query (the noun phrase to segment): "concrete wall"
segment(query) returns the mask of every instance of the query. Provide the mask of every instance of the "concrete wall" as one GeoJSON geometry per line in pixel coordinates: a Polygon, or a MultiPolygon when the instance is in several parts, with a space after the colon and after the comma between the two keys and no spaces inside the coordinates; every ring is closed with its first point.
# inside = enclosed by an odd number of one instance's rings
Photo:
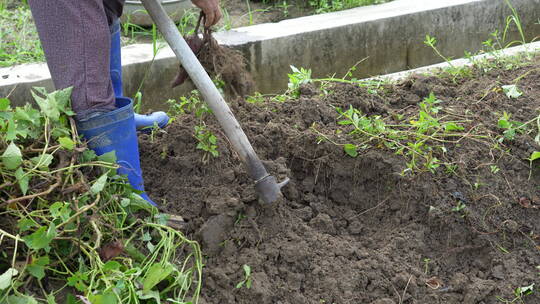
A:
{"type": "MultiPolygon", "coordinates": [[[[266,93],[282,91],[286,86],[289,65],[312,68],[314,77],[322,77],[332,74],[343,76],[349,68],[359,61],[364,59],[355,73],[355,77],[366,77],[400,71],[436,63],[442,61],[433,51],[423,44],[426,33],[436,37],[440,51],[447,57],[462,57],[465,51],[475,52],[481,48],[482,44],[494,30],[504,31],[506,17],[512,13],[503,0],[397,0],[386,4],[360,8],[339,12],[287,20],[277,23],[255,25],[214,34],[220,42],[242,51],[248,60],[259,91],[266,93]]],[[[146,108],[160,109],[164,107],[163,100],[177,97],[193,88],[188,85],[172,90],[168,86],[177,69],[177,63],[170,48],[164,47],[152,62],[152,49],[150,45],[133,45],[123,48],[125,92],[131,97],[141,87],[146,108]]],[[[38,85],[52,87],[45,64],[32,64],[4,69],[0,69],[0,98],[12,92],[10,99],[18,103],[30,100],[29,87],[38,85]]],[[[521,19],[528,41],[540,35],[540,25],[535,24],[540,18],[540,0],[511,0],[521,19]]],[[[509,41],[519,38],[514,30],[509,36],[509,41]]]]}

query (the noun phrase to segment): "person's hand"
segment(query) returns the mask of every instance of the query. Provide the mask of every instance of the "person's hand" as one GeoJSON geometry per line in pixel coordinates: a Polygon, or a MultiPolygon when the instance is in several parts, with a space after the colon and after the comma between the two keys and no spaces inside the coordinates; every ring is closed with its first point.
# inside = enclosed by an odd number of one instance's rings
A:
{"type": "Polygon", "coordinates": [[[199,8],[200,8],[205,15],[205,27],[207,28],[215,24],[221,19],[222,15],[219,5],[219,0],[192,0],[192,3],[199,8]]]}

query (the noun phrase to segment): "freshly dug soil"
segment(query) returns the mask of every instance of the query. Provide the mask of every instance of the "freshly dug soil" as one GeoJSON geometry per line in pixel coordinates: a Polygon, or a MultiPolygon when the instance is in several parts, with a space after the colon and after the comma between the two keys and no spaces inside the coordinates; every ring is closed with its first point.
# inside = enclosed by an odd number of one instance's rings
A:
{"type": "MultiPolygon", "coordinates": [[[[401,174],[405,166],[404,158],[380,147],[362,150],[356,159],[344,153],[343,148],[327,141],[319,142],[319,135],[310,128],[314,124],[337,143],[343,142],[344,136],[336,133],[338,116],[333,106],[348,108],[350,104],[368,114],[387,116],[418,112],[418,103],[432,91],[443,101],[443,108],[463,117],[467,130],[477,127],[494,136],[502,134],[496,123],[504,111],[512,115],[512,120],[524,122],[537,116],[540,105],[540,64],[537,59],[533,64],[513,70],[474,71],[474,77],[453,81],[449,78],[415,75],[397,84],[379,88],[376,95],[364,87],[346,84],[334,85],[326,96],[313,87],[303,87],[300,98],[282,103],[251,104],[243,101],[231,101],[231,107],[267,168],[280,179],[289,176],[292,182],[283,189],[285,199],[280,203],[265,205],[257,200],[250,179],[213,118],[206,121],[218,138],[220,156],[202,164],[202,151],[196,149],[193,127],[196,121],[190,114],[181,116],[162,133],[141,139],[142,160],[147,192],[165,211],[182,215],[187,221],[186,233],[200,241],[206,254],[204,284],[201,303],[365,303],[378,304],[419,303],[501,303],[497,297],[513,301],[515,288],[538,284],[540,259],[538,243],[540,228],[540,179],[534,163],[532,173],[527,159],[533,151],[540,149],[534,140],[535,133],[518,135],[514,141],[504,141],[498,149],[472,138],[464,138],[459,144],[445,145],[447,152],[438,158],[457,162],[455,173],[448,173],[442,165],[433,173],[401,174]],[[524,75],[517,85],[524,95],[511,100],[498,88],[524,75]],[[244,277],[243,264],[251,266],[252,288],[234,288],[244,277]],[[467,207],[459,211],[451,211],[458,203],[467,207]]],[[[525,303],[540,303],[540,292],[522,297],[525,303]]]]}

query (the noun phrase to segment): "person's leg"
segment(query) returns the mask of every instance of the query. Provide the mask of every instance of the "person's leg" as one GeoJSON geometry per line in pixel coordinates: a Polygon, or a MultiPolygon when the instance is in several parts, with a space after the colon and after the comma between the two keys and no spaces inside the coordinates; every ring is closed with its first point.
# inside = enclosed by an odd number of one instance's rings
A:
{"type": "Polygon", "coordinates": [[[138,145],[132,102],[130,98],[115,97],[109,71],[111,36],[106,14],[102,0],[29,0],[30,5],[55,86],[58,89],[73,86],[72,106],[76,114],[77,130],[87,142],[88,147],[100,155],[115,150],[119,174],[127,176],[129,182],[135,189],[143,191],[140,195],[151,204],[156,205],[144,192],[144,185],[140,165],[138,145]]]}
{"type": "MultiPolygon", "coordinates": [[[[105,4],[105,9],[109,23],[111,35],[110,62],[110,74],[114,91],[116,97],[122,97],[123,96],[122,70],[121,59],[121,49],[120,28],[119,17],[122,11],[122,6],[118,3],[124,1],[118,0],[107,0],[103,3],[105,4]]],[[[136,113],[134,115],[137,130],[147,133],[151,131],[156,126],[163,129],[169,122],[169,117],[164,111],[158,111],[147,115],[143,115],[136,113]]]]}
{"type": "Polygon", "coordinates": [[[29,0],[30,6],[55,87],[59,89],[73,86],[72,99],[72,106],[77,115],[77,119],[83,119],[96,112],[107,112],[115,109],[115,99],[109,71],[109,56],[111,40],[108,22],[102,0],[29,0]]]}

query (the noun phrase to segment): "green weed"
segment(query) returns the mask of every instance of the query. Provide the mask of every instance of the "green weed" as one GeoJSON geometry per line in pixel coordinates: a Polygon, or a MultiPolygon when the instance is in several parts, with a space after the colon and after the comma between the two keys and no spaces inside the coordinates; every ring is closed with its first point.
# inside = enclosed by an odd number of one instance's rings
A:
{"type": "Polygon", "coordinates": [[[316,13],[321,14],[319,13],[324,13],[343,10],[363,6],[380,4],[392,1],[390,0],[310,0],[308,3],[310,8],[314,9],[316,13]]]}
{"type": "Polygon", "coordinates": [[[45,60],[44,55],[30,11],[26,5],[22,5],[13,9],[0,9],[0,67],[5,67],[17,64],[41,61],[45,60]]]}
{"type": "Polygon", "coordinates": [[[218,157],[219,153],[217,143],[217,138],[208,128],[204,121],[206,115],[211,114],[212,112],[205,102],[200,99],[199,91],[194,90],[188,97],[184,96],[180,98],[180,102],[173,100],[166,101],[169,105],[169,115],[173,117],[184,114],[193,114],[198,121],[198,122],[194,127],[194,136],[197,141],[197,145],[196,148],[204,152],[202,159],[203,163],[207,163],[211,157],[218,157]]]}
{"type": "Polygon", "coordinates": [[[437,47],[437,39],[427,34],[423,43],[428,46],[434,50],[436,54],[448,64],[448,68],[443,69],[452,77],[453,81],[461,78],[470,77],[472,73],[470,68],[465,66],[456,66],[452,64],[452,58],[445,57],[440,51],[437,47]]]}
{"type": "Polygon", "coordinates": [[[0,217],[11,224],[0,229],[0,244],[2,251],[0,258],[0,303],[32,303],[43,302],[54,303],[61,292],[74,300],[74,293],[78,294],[80,299],[89,303],[140,303],[150,299],[156,301],[197,302],[202,284],[202,255],[198,244],[188,239],[180,232],[167,226],[167,215],[161,214],[138,195],[122,176],[116,175],[116,163],[114,151],[98,156],[78,139],[69,103],[71,88],[47,94],[44,89],[36,88],[33,94],[40,110],[28,105],[13,108],[5,97],[0,100],[0,168],[1,184],[0,217]],[[42,283],[45,278],[56,283],[57,290],[44,290],[42,283]]]}
{"type": "Polygon", "coordinates": [[[244,274],[244,279],[238,283],[237,282],[236,288],[238,289],[244,287],[242,286],[246,286],[246,288],[250,289],[252,285],[251,272],[251,267],[248,265],[244,264],[242,268],[243,268],[244,274]]]}
{"type": "MultiPolygon", "coordinates": [[[[463,138],[469,136],[477,137],[477,135],[463,133],[464,129],[462,120],[451,120],[449,116],[440,116],[443,102],[432,93],[419,104],[419,110],[415,116],[392,123],[387,122],[388,118],[383,118],[378,115],[369,116],[351,106],[346,110],[336,108],[339,115],[338,125],[346,127],[345,131],[354,142],[342,144],[345,153],[352,157],[356,157],[361,150],[373,147],[377,148],[394,150],[396,154],[405,156],[407,160],[405,172],[428,171],[435,172],[442,163],[435,155],[441,150],[444,154],[445,149],[444,145],[448,143],[456,143],[451,137],[463,138]]],[[[451,168],[451,164],[445,164],[446,168],[451,168]]]]}
{"type": "Polygon", "coordinates": [[[497,299],[501,302],[508,304],[513,303],[524,303],[524,302],[523,298],[534,293],[534,283],[531,284],[526,286],[514,288],[514,298],[508,300],[501,297],[497,296],[497,299]]]}
{"type": "Polygon", "coordinates": [[[289,79],[288,85],[288,89],[286,94],[290,95],[293,99],[299,97],[300,93],[300,89],[301,85],[307,84],[312,82],[311,75],[311,70],[302,68],[299,69],[291,65],[290,67],[293,73],[287,74],[289,79]]]}

